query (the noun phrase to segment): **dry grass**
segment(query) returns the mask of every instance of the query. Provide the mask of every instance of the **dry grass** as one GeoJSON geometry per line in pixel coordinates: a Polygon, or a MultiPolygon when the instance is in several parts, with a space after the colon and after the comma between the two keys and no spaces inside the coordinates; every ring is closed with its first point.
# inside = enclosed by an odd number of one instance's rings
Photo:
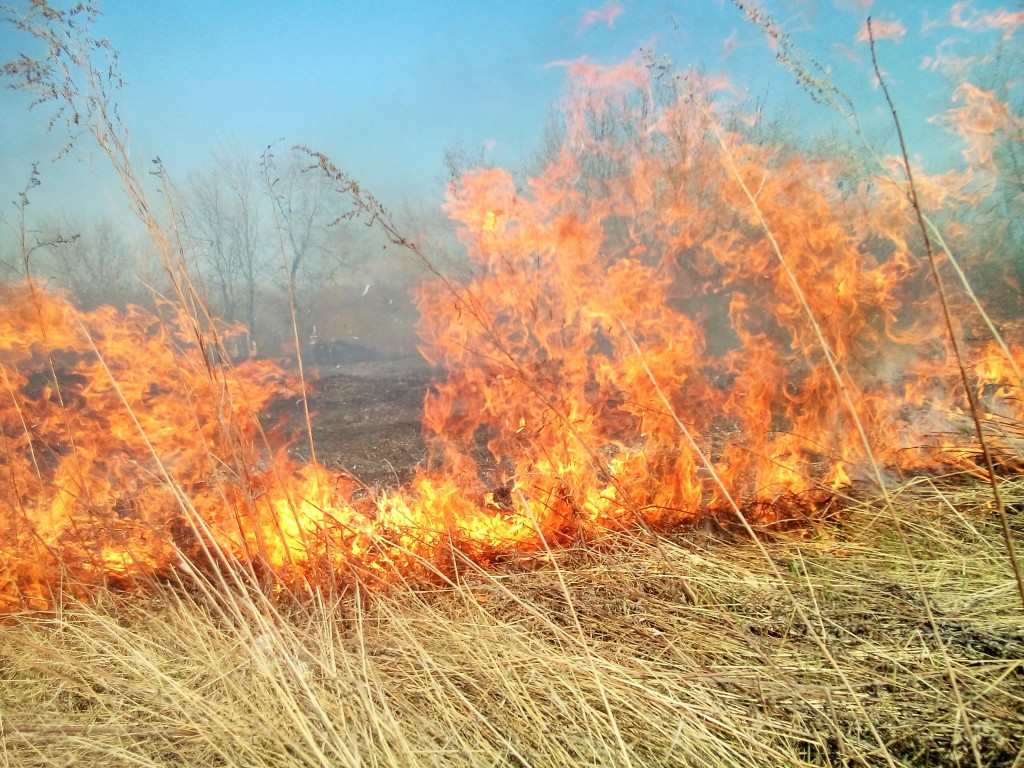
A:
{"type": "MultiPolygon", "coordinates": [[[[988,765],[1024,765],[1024,624],[998,524],[983,488],[916,480],[893,495],[927,594],[918,592],[889,512],[868,501],[849,503],[839,517],[771,539],[767,550],[852,686],[843,688],[763,556],[746,540],[692,531],[661,538],[657,546],[624,536],[486,573],[468,565],[457,586],[370,594],[357,588],[330,604],[316,600],[276,608],[248,596],[191,597],[171,590],[148,598],[108,596],[101,603],[51,615],[19,615],[0,628],[0,765],[321,765],[466,766],[687,765],[961,765],[973,762],[949,683],[947,657],[957,679],[980,754],[988,765]],[[924,599],[929,601],[947,653],[942,653],[925,617],[924,599]],[[883,751],[860,712],[865,711],[885,741],[883,751]]],[[[1023,528],[1024,481],[1002,482],[1016,534],[1023,528]]]]}

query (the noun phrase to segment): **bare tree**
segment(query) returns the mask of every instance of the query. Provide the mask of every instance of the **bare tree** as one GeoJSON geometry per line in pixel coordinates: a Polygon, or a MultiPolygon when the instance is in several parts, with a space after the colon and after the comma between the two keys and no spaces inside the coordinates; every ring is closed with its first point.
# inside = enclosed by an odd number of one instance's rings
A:
{"type": "MultiPolygon", "coordinates": [[[[119,229],[108,219],[99,219],[87,230],[70,241],[65,240],[57,247],[50,248],[43,265],[61,286],[70,290],[79,304],[87,309],[106,304],[118,306],[138,302],[143,299],[142,285],[134,276],[139,274],[138,260],[119,229]]],[[[55,233],[68,227],[53,227],[55,233]]],[[[61,236],[57,234],[47,238],[53,240],[61,236]]]]}
{"type": "Polygon", "coordinates": [[[193,249],[198,257],[200,272],[212,293],[219,313],[228,321],[235,322],[241,314],[252,340],[256,337],[256,302],[259,283],[266,276],[267,256],[261,245],[262,237],[258,172],[255,162],[238,147],[229,147],[215,153],[213,167],[191,177],[186,202],[182,211],[184,228],[191,236],[193,249]]]}
{"type": "Polygon", "coordinates": [[[270,201],[282,267],[297,315],[302,319],[309,314],[307,305],[310,298],[316,291],[335,282],[341,274],[352,268],[357,258],[357,250],[351,247],[352,236],[350,203],[344,193],[312,163],[308,153],[293,149],[279,157],[268,149],[262,157],[263,180],[270,201]]]}

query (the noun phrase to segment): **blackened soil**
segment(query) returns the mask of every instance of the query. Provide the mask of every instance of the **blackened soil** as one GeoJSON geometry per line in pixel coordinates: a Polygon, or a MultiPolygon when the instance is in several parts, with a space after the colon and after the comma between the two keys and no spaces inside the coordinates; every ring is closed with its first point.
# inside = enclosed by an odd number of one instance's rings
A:
{"type": "MultiPolygon", "coordinates": [[[[424,395],[435,375],[434,371],[419,359],[404,359],[396,361],[375,361],[335,367],[314,373],[311,377],[312,394],[309,398],[313,436],[319,462],[331,469],[347,471],[369,486],[393,487],[408,481],[426,456],[421,426],[424,395]]],[[[266,415],[267,425],[275,424],[292,434],[303,435],[305,431],[301,400],[297,399],[293,402],[279,403],[266,415]]],[[[300,438],[294,441],[293,455],[308,459],[308,441],[300,438]]]]}

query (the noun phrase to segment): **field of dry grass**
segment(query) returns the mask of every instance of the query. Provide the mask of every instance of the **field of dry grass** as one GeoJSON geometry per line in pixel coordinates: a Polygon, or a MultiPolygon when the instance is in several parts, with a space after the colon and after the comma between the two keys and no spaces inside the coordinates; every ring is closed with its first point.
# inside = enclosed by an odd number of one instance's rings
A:
{"type": "MultiPolygon", "coordinates": [[[[655,542],[621,534],[484,573],[467,562],[455,584],[409,585],[381,594],[354,587],[333,598],[271,603],[255,595],[171,588],[143,598],[107,595],[97,604],[9,618],[0,628],[0,765],[173,765],[590,766],[971,765],[1024,765],[1024,637],[1019,596],[985,486],[918,479],[897,490],[891,510],[869,500],[847,501],[830,518],[793,532],[764,537],[767,557],[740,534],[693,529],[664,535],[655,542]]],[[[1023,528],[1024,482],[1009,479],[1001,485],[1016,534],[1023,528]]]]}

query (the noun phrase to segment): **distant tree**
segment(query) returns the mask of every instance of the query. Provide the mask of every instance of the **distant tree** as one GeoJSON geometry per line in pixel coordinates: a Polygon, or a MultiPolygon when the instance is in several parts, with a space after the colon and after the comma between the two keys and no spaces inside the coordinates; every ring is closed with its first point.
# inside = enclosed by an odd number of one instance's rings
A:
{"type": "Polygon", "coordinates": [[[346,193],[340,189],[313,164],[308,153],[293,149],[279,156],[268,150],[263,156],[262,169],[265,188],[269,196],[281,267],[298,317],[303,318],[309,315],[308,301],[315,292],[335,282],[359,260],[359,251],[352,246],[351,209],[346,193]]]}
{"type": "Polygon", "coordinates": [[[211,293],[215,308],[222,317],[232,323],[242,318],[252,340],[256,338],[257,328],[256,298],[260,282],[266,278],[268,257],[264,250],[258,165],[238,147],[228,147],[215,153],[212,167],[191,176],[182,211],[184,228],[191,239],[191,245],[198,258],[200,272],[211,293]]]}
{"type": "Polygon", "coordinates": [[[446,191],[453,194],[458,191],[458,181],[465,172],[479,168],[489,168],[494,166],[486,160],[483,146],[474,151],[468,150],[463,143],[459,141],[446,147],[443,151],[442,158],[444,173],[443,179],[446,191]]]}
{"type": "MultiPolygon", "coordinates": [[[[125,239],[121,229],[108,219],[99,219],[88,229],[74,237],[48,249],[47,257],[42,263],[47,271],[61,286],[70,290],[78,303],[86,309],[106,304],[123,307],[126,303],[137,303],[143,299],[141,283],[136,276],[140,274],[138,259],[131,246],[125,239]]],[[[55,233],[48,238],[52,240],[60,237],[59,232],[72,230],[69,226],[47,228],[55,233]]]]}

